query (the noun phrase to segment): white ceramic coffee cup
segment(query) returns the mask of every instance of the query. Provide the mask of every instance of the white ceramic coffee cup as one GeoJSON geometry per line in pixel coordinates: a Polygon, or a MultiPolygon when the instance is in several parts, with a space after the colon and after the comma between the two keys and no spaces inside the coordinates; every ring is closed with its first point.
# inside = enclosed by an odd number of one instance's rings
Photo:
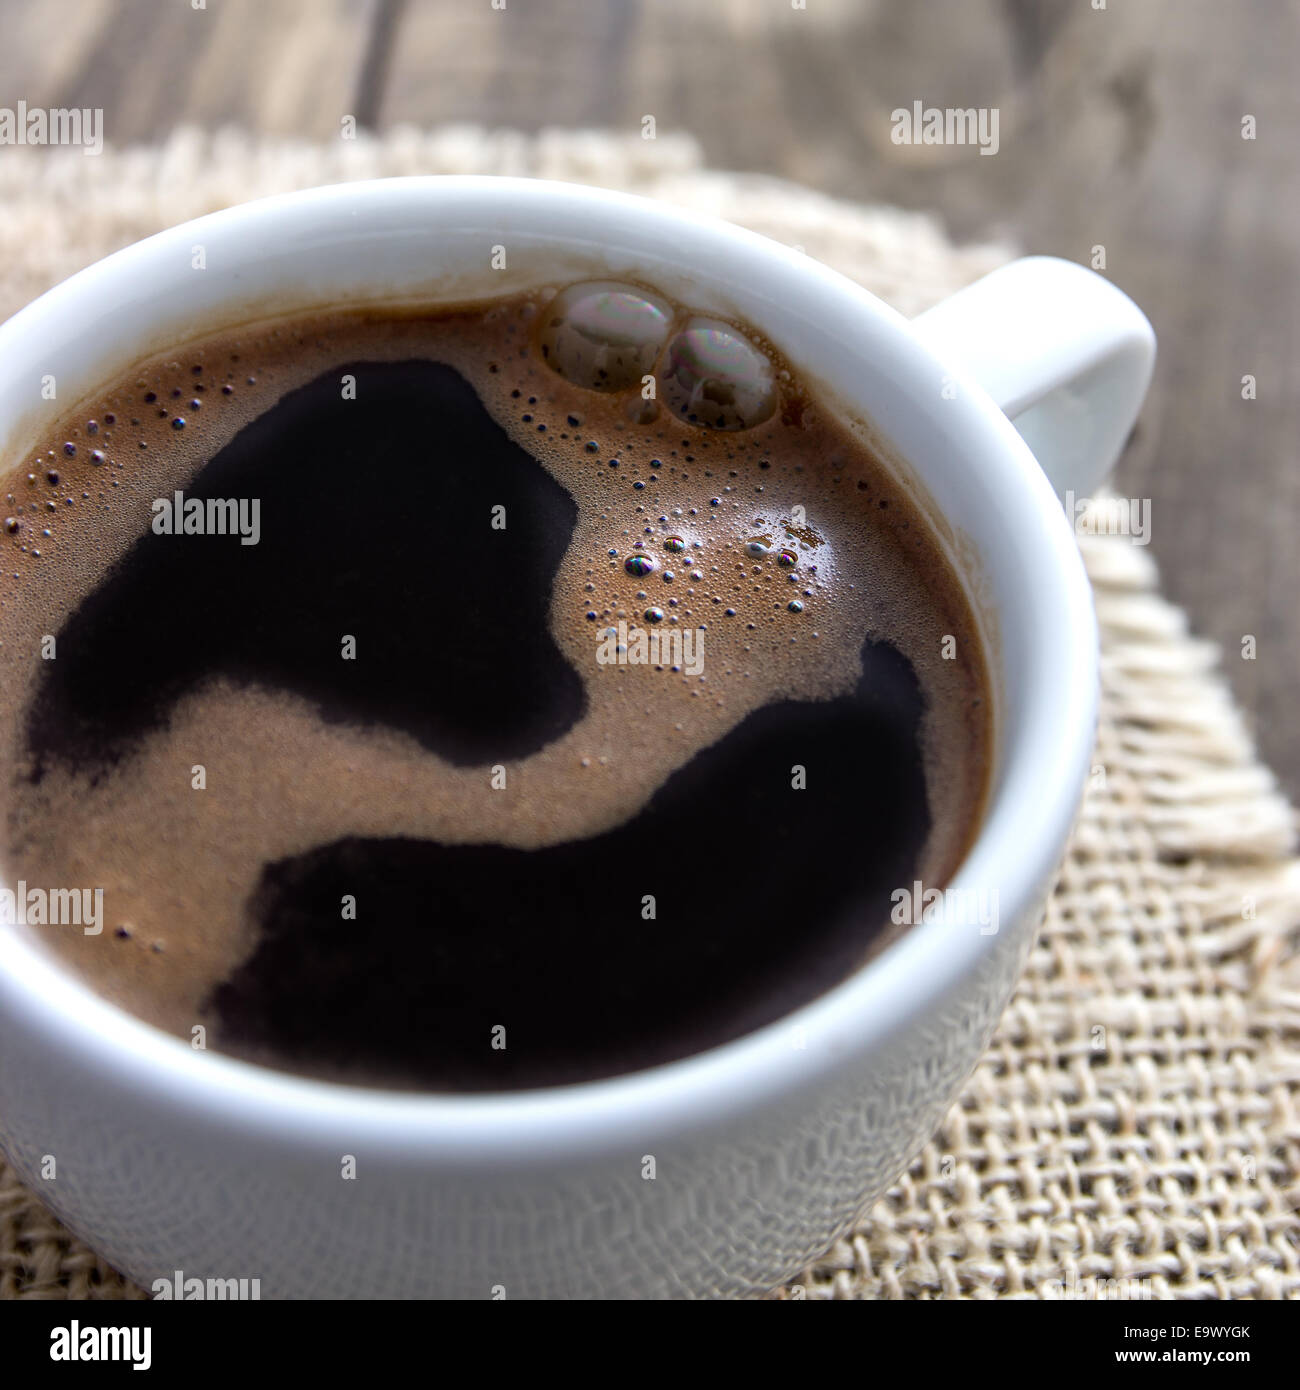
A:
{"type": "Polygon", "coordinates": [[[1139,409],[1152,368],[1154,337],[1139,310],[1102,278],[1066,262],[1036,258],[1012,264],[912,323],[807,256],[737,228],[625,195],[532,180],[427,177],[335,186],[248,204],[170,230],[94,264],[0,326],[0,461],[15,459],[53,417],[134,360],[245,319],[331,304],[463,300],[535,284],[624,275],[658,286],[685,305],[756,325],[852,426],[880,446],[932,517],[969,587],[994,665],[997,738],[991,797],[977,841],[950,888],[997,894],[996,930],[939,916],[919,924],[849,980],[784,1020],[702,1056],[625,1077],[566,1088],[468,1097],[414,1096],[329,1086],[194,1050],[95,997],[13,928],[0,928],[0,1143],[25,1180],[79,1234],[133,1279],[260,1278],[262,1296],[692,1296],[754,1293],[798,1274],[892,1181],[936,1127],[985,1045],[1018,977],[1081,796],[1094,733],[1098,674],[1093,603],[1071,530],[1049,480],[1082,495],[1108,471],[1139,409]],[[41,399],[46,378],[57,381],[57,403],[41,399]]]}

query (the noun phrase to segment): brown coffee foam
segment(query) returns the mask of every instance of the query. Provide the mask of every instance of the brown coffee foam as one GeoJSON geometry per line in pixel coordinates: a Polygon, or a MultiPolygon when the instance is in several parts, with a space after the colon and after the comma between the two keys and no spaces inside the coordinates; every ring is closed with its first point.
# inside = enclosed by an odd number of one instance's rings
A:
{"type": "MultiPolygon", "coordinates": [[[[538,294],[447,312],[334,313],[243,328],[185,347],[132,372],[51,432],[1,486],[22,530],[9,536],[0,611],[0,746],[9,750],[11,793],[4,858],[8,882],[105,888],[105,931],[97,938],[50,926],[32,931],[105,996],[182,1036],[202,1021],[201,1000],[254,946],[244,909],[265,863],[347,836],[413,836],[534,848],[605,831],[636,814],[668,775],[763,704],[779,698],[828,699],[856,684],[865,637],[888,639],[911,661],[928,699],[921,741],[933,822],[919,877],[930,887],[948,880],[971,840],[986,788],[991,716],[984,662],[968,603],[925,518],[880,462],[786,373],[784,410],[755,430],[715,434],[670,419],[632,424],[628,396],[606,396],[563,382],[530,349],[538,294]],[[168,726],[147,736],[134,756],[95,776],[53,765],[37,787],[23,781],[22,719],[40,668],[40,639],[62,623],[150,524],[152,500],[183,488],[236,431],[292,389],[351,361],[445,360],[470,379],[495,417],[576,499],[579,518],[552,590],[551,632],[586,684],[588,712],[571,731],[533,756],[506,764],[506,791],[492,789],[489,767],[454,767],[398,731],[326,724],[297,696],[215,680],[178,702],[168,726]],[[657,631],[704,625],[704,679],[647,666],[598,664],[599,632],[621,620],[640,627],[651,603],[669,615],[657,631]],[[744,543],[762,534],[779,541],[795,504],[818,537],[816,580],[792,584],[774,557],[750,558],[744,543]],[[653,574],[636,580],[622,566],[637,539],[658,562],[653,574]],[[672,532],[688,541],[685,554],[668,556],[661,539],[672,532]],[[207,790],[191,790],[192,765],[207,768],[207,790]],[[942,659],[944,636],[954,636],[963,660],[942,659]],[[187,407],[197,381],[206,385],[197,412],[187,407]],[[87,462],[92,447],[108,454],[100,468],[87,462]]],[[[358,479],[357,532],[322,544],[383,544],[383,507],[401,504],[401,468],[420,466],[420,442],[378,482],[358,479]]],[[[413,620],[436,621],[437,603],[472,602],[473,576],[436,577],[440,592],[413,620]]],[[[439,526],[476,524],[467,518],[429,518],[432,555],[439,526]]]]}

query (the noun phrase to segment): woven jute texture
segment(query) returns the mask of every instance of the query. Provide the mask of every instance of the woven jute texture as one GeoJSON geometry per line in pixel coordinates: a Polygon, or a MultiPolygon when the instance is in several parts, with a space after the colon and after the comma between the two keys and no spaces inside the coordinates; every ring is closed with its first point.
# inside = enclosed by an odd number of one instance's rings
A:
{"type": "MultiPolygon", "coordinates": [[[[1300,1297],[1300,864],[1291,855],[1294,821],[1217,673],[1218,651],[1189,635],[1184,614],[1161,598],[1148,549],[1116,534],[1080,536],[1101,622],[1104,698],[1091,786],[1043,931],[993,1045],[938,1134],[856,1231],[778,1296],[818,1298],[1072,1297],[1263,1298],[1300,1297]]],[[[458,128],[339,142],[332,147],[254,142],[238,133],[179,132],[162,148],[104,152],[7,150],[0,159],[0,317],[95,258],[162,227],[255,196],[344,179],[416,173],[521,173],[640,191],[744,224],[828,262],[911,315],[1011,256],[1010,246],[954,247],[928,216],[850,205],[772,179],[707,171],[692,140],[549,131],[536,136],[458,128]]],[[[143,1297],[69,1235],[0,1162],[0,1297],[143,1297]]]]}

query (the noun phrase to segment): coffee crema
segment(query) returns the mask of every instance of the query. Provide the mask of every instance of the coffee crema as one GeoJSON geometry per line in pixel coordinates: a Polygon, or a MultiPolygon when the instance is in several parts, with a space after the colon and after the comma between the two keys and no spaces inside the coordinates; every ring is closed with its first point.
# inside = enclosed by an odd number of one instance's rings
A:
{"type": "Polygon", "coordinates": [[[750,329],[701,316],[647,287],[598,283],[449,308],[319,312],[214,334],[129,370],[7,467],[0,621],[0,739],[6,759],[5,879],[49,890],[103,888],[103,932],[51,921],[25,928],[99,993],[163,1030],[260,1063],[335,1080],[430,1090],[496,1090],[586,1081],[685,1057],[774,1021],[843,980],[895,935],[893,894],[947,883],[974,837],[985,796],[993,733],[986,663],[967,598],[932,529],[889,470],[750,329]]]}

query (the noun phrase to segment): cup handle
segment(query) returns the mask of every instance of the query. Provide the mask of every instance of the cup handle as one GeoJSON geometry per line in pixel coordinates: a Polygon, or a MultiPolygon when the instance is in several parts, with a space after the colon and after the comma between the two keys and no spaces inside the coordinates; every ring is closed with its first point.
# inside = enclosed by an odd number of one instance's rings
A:
{"type": "Polygon", "coordinates": [[[940,359],[961,369],[990,395],[1024,438],[1061,498],[1088,496],[1111,470],[1137,417],[1150,381],[1155,355],[1155,334],[1141,309],[1105,278],[1076,264],[1053,257],[1037,256],[1014,261],[958,292],[913,320],[914,329],[940,359]]]}

